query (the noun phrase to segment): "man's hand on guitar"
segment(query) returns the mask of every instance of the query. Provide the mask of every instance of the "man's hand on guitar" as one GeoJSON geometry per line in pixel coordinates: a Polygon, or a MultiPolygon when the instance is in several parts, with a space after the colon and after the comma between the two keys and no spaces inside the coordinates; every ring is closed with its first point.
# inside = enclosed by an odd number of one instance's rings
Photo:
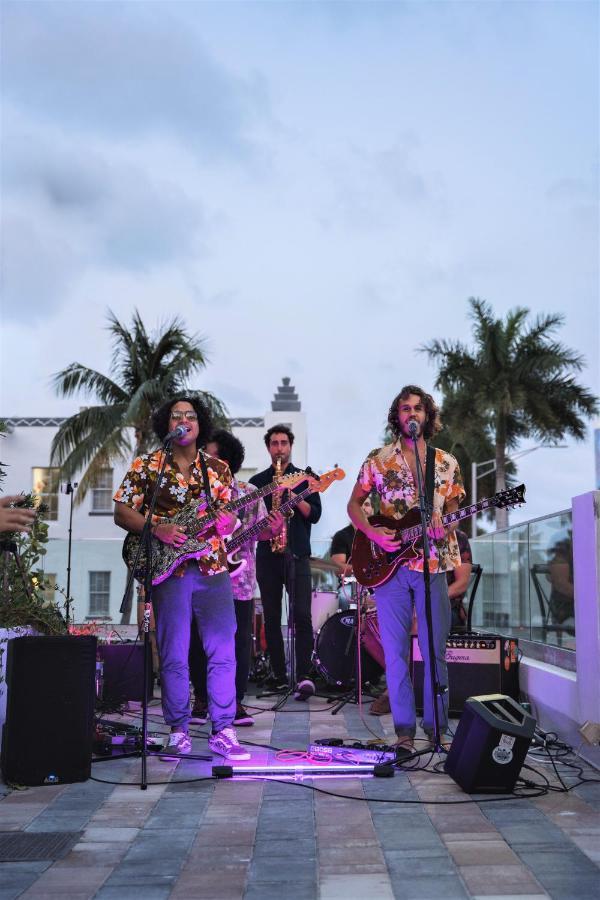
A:
{"type": "Polygon", "coordinates": [[[381,526],[370,526],[368,531],[365,531],[366,536],[372,541],[386,551],[391,552],[398,550],[402,544],[397,538],[397,531],[381,526]]]}
{"type": "Polygon", "coordinates": [[[178,547],[185,543],[187,539],[187,534],[183,528],[174,524],[161,523],[155,526],[152,531],[153,536],[163,543],[171,546],[178,547]]]}
{"type": "Polygon", "coordinates": [[[235,514],[221,510],[215,513],[215,528],[219,536],[225,536],[230,534],[234,531],[237,522],[237,518],[235,514]]]}
{"type": "Polygon", "coordinates": [[[439,512],[435,512],[432,516],[430,524],[427,531],[429,538],[436,541],[440,541],[444,539],[446,535],[446,530],[442,522],[442,518],[439,512]]]}

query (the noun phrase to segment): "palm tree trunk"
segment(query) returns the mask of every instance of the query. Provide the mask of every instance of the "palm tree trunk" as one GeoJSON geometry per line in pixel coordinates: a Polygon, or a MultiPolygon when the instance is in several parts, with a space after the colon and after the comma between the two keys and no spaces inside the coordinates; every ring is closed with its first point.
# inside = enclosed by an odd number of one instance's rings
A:
{"type": "MultiPolygon", "coordinates": [[[[496,484],[495,489],[497,493],[506,489],[506,446],[505,441],[497,436],[496,443],[496,484]]],[[[495,514],[496,530],[508,527],[509,522],[508,517],[508,508],[496,508],[495,514]]]]}

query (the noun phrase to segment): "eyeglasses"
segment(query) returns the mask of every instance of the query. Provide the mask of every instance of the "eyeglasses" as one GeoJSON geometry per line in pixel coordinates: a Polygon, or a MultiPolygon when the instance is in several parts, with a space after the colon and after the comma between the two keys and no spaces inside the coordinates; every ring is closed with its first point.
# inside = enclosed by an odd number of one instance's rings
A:
{"type": "Polygon", "coordinates": [[[197,421],[198,417],[197,413],[193,411],[179,412],[181,411],[176,411],[171,413],[170,418],[174,421],[181,421],[185,418],[189,421],[197,421]]]}

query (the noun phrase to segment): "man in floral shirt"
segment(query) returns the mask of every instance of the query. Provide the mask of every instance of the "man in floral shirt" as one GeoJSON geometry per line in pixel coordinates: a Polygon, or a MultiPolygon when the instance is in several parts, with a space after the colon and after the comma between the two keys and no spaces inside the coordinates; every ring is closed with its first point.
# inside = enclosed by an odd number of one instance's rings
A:
{"type": "MultiPolygon", "coordinates": [[[[424,474],[428,441],[441,428],[437,408],[431,396],[418,387],[408,384],[393,401],[388,414],[388,423],[396,442],[371,452],[362,466],[348,506],[348,512],[353,524],[373,542],[390,553],[400,548],[395,529],[371,526],[362,508],[365,498],[374,491],[379,495],[381,515],[400,520],[418,501],[416,465],[420,465],[424,474]],[[417,459],[409,426],[413,420],[417,425],[417,459]]],[[[399,565],[390,579],[374,589],[386,665],[387,680],[398,748],[411,753],[416,729],[415,701],[408,665],[413,603],[417,613],[419,643],[427,674],[429,656],[425,610],[424,560],[422,553],[399,565]]],[[[445,529],[441,521],[442,515],[456,510],[465,494],[459,467],[455,457],[441,450],[435,449],[433,510],[428,531],[430,541],[431,606],[433,629],[435,680],[443,688],[447,688],[446,641],[450,626],[450,606],[445,572],[460,565],[460,551],[452,528],[445,529]]],[[[424,707],[423,728],[429,737],[433,737],[434,717],[430,678],[424,678],[424,707]]],[[[447,728],[447,692],[438,698],[438,719],[442,733],[447,728]]]]}
{"type": "MultiPolygon", "coordinates": [[[[249,672],[252,612],[256,583],[256,565],[255,556],[257,540],[267,540],[277,534],[283,522],[283,518],[280,513],[272,512],[269,517],[269,523],[257,536],[243,545],[236,554],[235,560],[242,562],[239,573],[232,578],[232,585],[237,626],[235,641],[236,671],[236,698],[237,702],[234,725],[251,726],[254,722],[252,715],[245,709],[242,703],[246,691],[249,672]]],[[[245,453],[242,443],[231,433],[225,430],[215,431],[206,446],[208,454],[227,463],[233,476],[231,487],[233,500],[247,495],[256,490],[255,486],[239,480],[235,477],[242,465],[245,453]]],[[[193,629],[190,650],[190,672],[194,689],[195,699],[191,721],[206,723],[209,713],[207,702],[206,671],[206,658],[197,633],[193,629]]],[[[260,500],[238,512],[238,516],[241,521],[241,529],[246,530],[268,516],[264,501],[260,500]]]]}
{"type": "MultiPolygon", "coordinates": [[[[223,536],[232,532],[237,518],[222,510],[217,513],[208,554],[179,566],[169,578],[153,587],[152,595],[161,665],[162,704],[165,722],[172,728],[164,749],[177,756],[190,752],[192,744],[187,731],[190,717],[188,656],[191,624],[194,620],[202,638],[208,659],[208,689],[212,728],[209,745],[213,751],[233,759],[248,759],[250,754],[240,747],[233,725],[236,707],[234,638],[236,623],[223,536]]],[[[152,530],[153,538],[176,548],[184,543],[188,537],[182,527],[169,521],[189,503],[206,506],[200,447],[211,431],[210,415],[204,404],[194,396],[179,396],[163,404],[153,416],[154,430],[160,440],[182,423],[188,432],[174,440],[160,486],[156,484],[165,451],[159,450],[135,459],[115,496],[115,523],[136,535],[142,531],[154,491],[158,491],[152,530]]],[[[211,500],[221,505],[231,500],[231,472],[223,461],[205,456],[211,500]]]]}

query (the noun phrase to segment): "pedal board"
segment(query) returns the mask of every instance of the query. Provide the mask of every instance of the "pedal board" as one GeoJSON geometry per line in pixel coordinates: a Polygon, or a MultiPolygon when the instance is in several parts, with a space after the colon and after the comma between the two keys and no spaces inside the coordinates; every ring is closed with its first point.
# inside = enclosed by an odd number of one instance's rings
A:
{"type": "Polygon", "coordinates": [[[378,765],[396,760],[396,751],[385,744],[380,746],[364,744],[344,744],[340,741],[334,744],[324,743],[315,743],[308,746],[308,755],[316,761],[321,762],[357,763],[378,765]]]}

